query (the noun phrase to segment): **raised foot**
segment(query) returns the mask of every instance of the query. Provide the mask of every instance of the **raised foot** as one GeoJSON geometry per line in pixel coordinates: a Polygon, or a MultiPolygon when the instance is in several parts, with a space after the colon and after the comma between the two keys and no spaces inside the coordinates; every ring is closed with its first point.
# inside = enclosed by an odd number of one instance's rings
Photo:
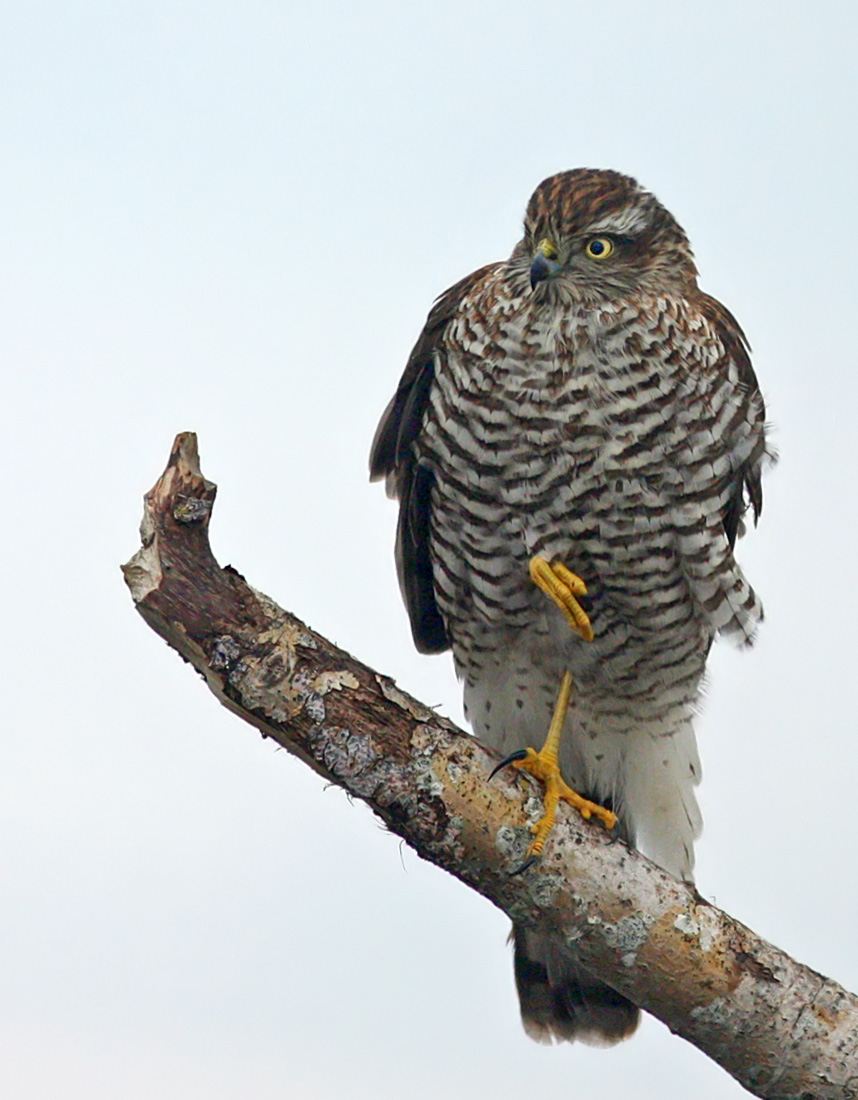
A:
{"type": "Polygon", "coordinates": [[[544,557],[534,556],[529,563],[529,571],[532,581],[547,595],[553,600],[563,613],[572,629],[586,641],[592,641],[595,636],[588,616],[581,606],[577,597],[587,595],[587,588],[582,579],[560,562],[550,563],[544,557]]]}

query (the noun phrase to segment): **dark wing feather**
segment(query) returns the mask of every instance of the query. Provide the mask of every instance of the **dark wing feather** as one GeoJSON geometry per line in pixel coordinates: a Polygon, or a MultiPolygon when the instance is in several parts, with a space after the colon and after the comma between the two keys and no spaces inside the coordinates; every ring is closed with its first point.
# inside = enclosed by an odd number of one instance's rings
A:
{"type": "Polygon", "coordinates": [[[714,298],[700,292],[700,307],[715,328],[728,356],[737,366],[742,384],[758,409],[759,429],[757,445],[745,463],[735,471],[731,494],[724,508],[722,519],[725,532],[732,549],[739,533],[743,515],[750,504],[755,525],[762,511],[763,502],[761,479],[762,462],[766,451],[764,426],[765,408],[759,386],[750,358],[750,346],[738,322],[729,310],[714,298]]]}
{"type": "Polygon", "coordinates": [[[374,481],[396,472],[402,461],[407,459],[411,445],[419,434],[429,392],[434,376],[434,359],[436,350],[445,328],[458,309],[463,298],[495,265],[487,265],[461,280],[441,295],[431,309],[424,327],[410,355],[396,392],[383,414],[375,434],[370,455],[370,479],[374,481]]]}
{"type": "Polygon", "coordinates": [[[395,556],[400,587],[408,612],[415,646],[420,653],[441,653],[450,647],[450,641],[434,596],[434,576],[430,550],[429,521],[434,474],[411,460],[400,488],[400,510],[397,528],[395,556]]]}
{"type": "Polygon", "coordinates": [[[397,390],[382,417],[375,435],[370,456],[370,480],[388,477],[400,504],[396,550],[396,556],[400,585],[409,615],[415,644],[419,652],[436,653],[449,649],[450,642],[434,596],[434,580],[429,541],[431,496],[434,477],[431,471],[417,463],[413,445],[421,429],[434,376],[436,353],[445,328],[458,309],[463,298],[496,264],[480,269],[451,287],[436,302],[409,358],[397,390]]]}

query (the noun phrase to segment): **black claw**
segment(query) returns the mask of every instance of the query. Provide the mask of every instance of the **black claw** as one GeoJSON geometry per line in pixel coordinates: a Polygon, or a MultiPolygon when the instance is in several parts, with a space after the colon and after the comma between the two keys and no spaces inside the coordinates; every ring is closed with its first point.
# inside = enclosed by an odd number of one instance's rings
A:
{"type": "Polygon", "coordinates": [[[510,877],[514,877],[521,874],[538,862],[540,857],[536,855],[531,855],[515,870],[511,872],[510,877]]]}
{"type": "Polygon", "coordinates": [[[508,765],[516,761],[526,759],[528,754],[526,748],[515,752],[506,757],[497,764],[490,774],[489,781],[501,770],[508,765]]]}

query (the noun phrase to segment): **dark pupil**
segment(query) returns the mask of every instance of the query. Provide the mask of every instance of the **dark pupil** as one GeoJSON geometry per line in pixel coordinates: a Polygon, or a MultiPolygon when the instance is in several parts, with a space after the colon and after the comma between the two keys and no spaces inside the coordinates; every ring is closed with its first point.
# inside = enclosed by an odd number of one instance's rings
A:
{"type": "Polygon", "coordinates": [[[597,256],[602,254],[605,250],[605,245],[603,241],[597,239],[591,242],[590,246],[590,250],[592,254],[597,256]]]}

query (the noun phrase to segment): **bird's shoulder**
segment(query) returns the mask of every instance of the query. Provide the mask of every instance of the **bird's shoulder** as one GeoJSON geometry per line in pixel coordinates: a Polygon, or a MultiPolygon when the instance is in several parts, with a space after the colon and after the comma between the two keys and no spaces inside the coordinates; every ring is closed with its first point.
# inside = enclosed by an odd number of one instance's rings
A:
{"type": "Polygon", "coordinates": [[[722,364],[732,364],[737,373],[741,383],[750,393],[759,394],[759,385],[750,357],[750,345],[742,328],[732,312],[717,299],[701,290],[696,290],[691,297],[691,305],[705,320],[713,331],[722,349],[722,364]]]}
{"type": "Polygon", "coordinates": [[[425,324],[409,356],[397,389],[382,416],[375,434],[370,455],[370,477],[375,480],[394,474],[408,453],[411,445],[419,433],[435,369],[435,357],[450,323],[462,309],[492,295],[494,286],[506,266],[505,262],[496,262],[482,267],[457,282],[438,297],[430,310],[425,324]]]}
{"type": "Polygon", "coordinates": [[[750,345],[739,323],[731,311],[718,300],[702,291],[697,291],[694,297],[694,305],[715,333],[721,351],[714,368],[724,378],[732,377],[737,385],[736,389],[742,409],[746,436],[742,445],[743,456],[733,476],[733,491],[724,510],[723,519],[725,532],[731,547],[744,528],[741,517],[750,505],[755,524],[761,515],[763,501],[761,479],[762,467],[766,459],[773,461],[775,456],[767,441],[765,404],[751,360],[750,345]]]}

